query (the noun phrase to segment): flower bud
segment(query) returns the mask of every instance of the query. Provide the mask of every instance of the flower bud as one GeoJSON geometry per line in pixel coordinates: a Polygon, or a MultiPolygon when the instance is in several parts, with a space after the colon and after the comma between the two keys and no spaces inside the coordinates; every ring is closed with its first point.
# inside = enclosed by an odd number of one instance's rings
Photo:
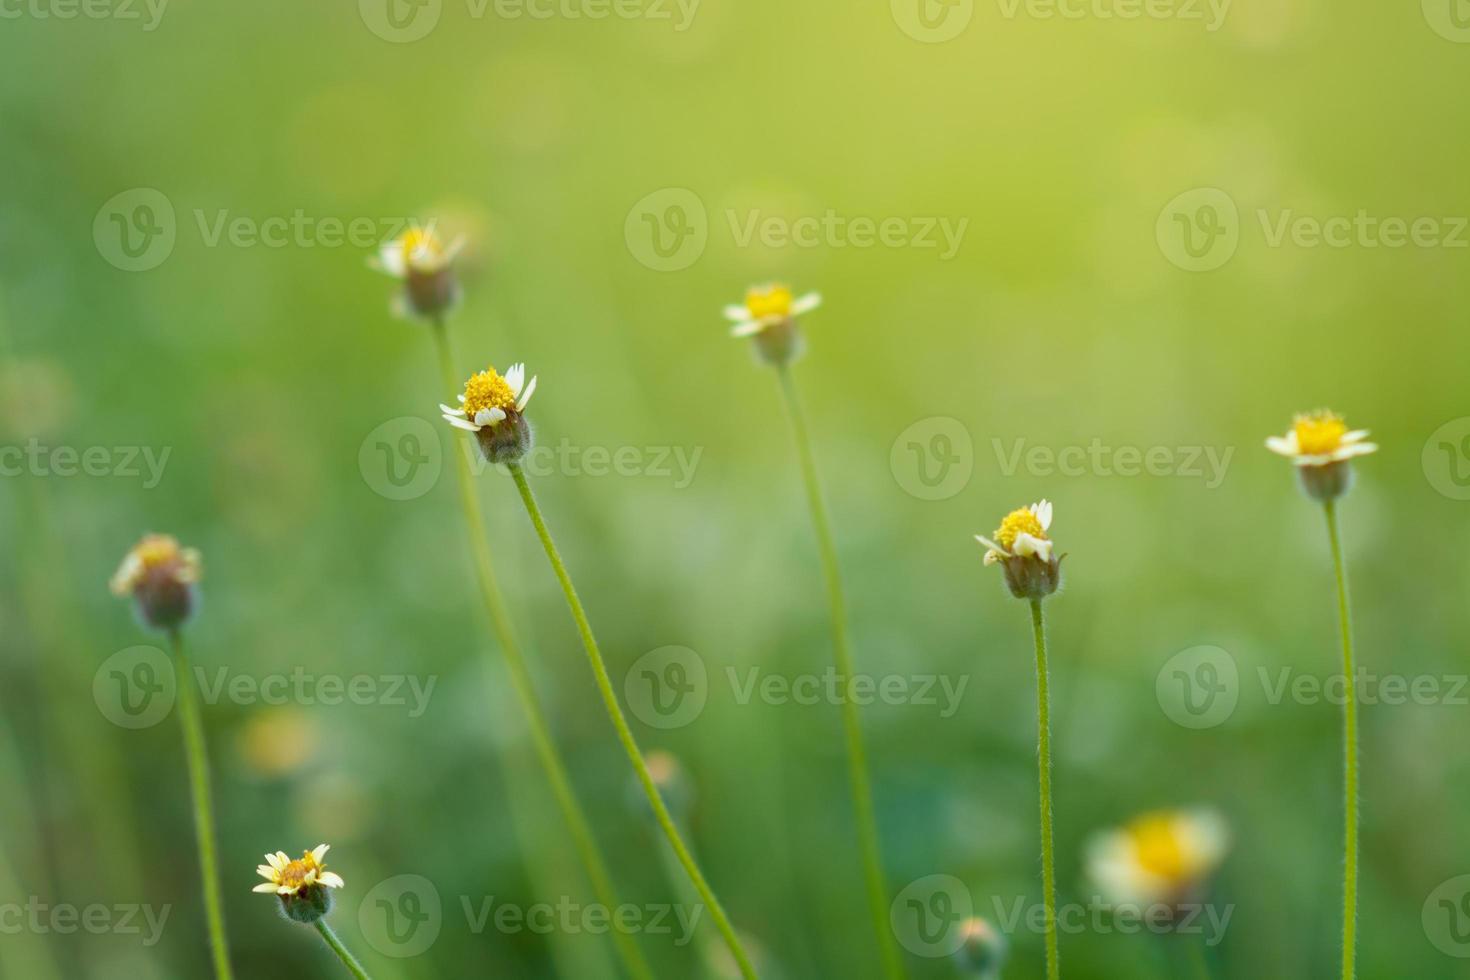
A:
{"type": "Polygon", "coordinates": [[[201,575],[201,560],[198,550],[181,548],[177,540],[170,535],[148,534],[130,550],[109,583],[111,591],[120,597],[132,596],[141,619],[147,626],[162,631],[177,629],[191,616],[197,604],[195,589],[201,575]]]}
{"type": "Polygon", "coordinates": [[[1308,496],[1318,501],[1325,502],[1334,500],[1343,495],[1350,489],[1354,478],[1353,466],[1347,459],[1321,465],[1297,467],[1302,487],[1308,496]]]}
{"type": "Polygon", "coordinates": [[[395,311],[403,315],[413,315],[430,320],[441,319],[458,304],[461,294],[458,278],[454,269],[454,262],[464,242],[459,238],[446,247],[431,228],[414,227],[398,238],[383,244],[371,265],[404,283],[402,293],[395,302],[395,311]]]}
{"type": "Polygon", "coordinates": [[[483,457],[493,464],[508,464],[517,462],[531,449],[533,442],[531,426],[523,414],[513,413],[496,425],[483,427],[474,434],[483,457]]]}
{"type": "Polygon", "coordinates": [[[733,322],[732,337],[752,337],[757,357],[766,364],[777,367],[786,365],[798,358],[805,351],[805,339],[797,324],[797,318],[820,305],[821,299],[817,292],[795,297],[789,287],[783,284],[775,283],[749,288],[744,303],[727,306],[724,314],[733,322]]]}
{"type": "Polygon", "coordinates": [[[961,924],[962,945],[955,951],[954,958],[959,971],[964,975],[979,980],[992,980],[997,977],[1006,957],[1008,946],[1004,937],[985,919],[978,917],[970,917],[961,924]]]}
{"type": "Polygon", "coordinates": [[[1035,555],[1001,558],[1001,563],[1006,583],[1014,597],[1024,599],[1042,599],[1056,592],[1060,584],[1060,566],[1062,557],[1054,554],[1045,560],[1035,555]]]}

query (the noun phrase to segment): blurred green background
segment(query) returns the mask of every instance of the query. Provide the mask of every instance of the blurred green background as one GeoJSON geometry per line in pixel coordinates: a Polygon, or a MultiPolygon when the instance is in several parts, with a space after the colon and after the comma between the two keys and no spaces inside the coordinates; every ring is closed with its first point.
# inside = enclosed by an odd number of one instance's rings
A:
{"type": "MultiPolygon", "coordinates": [[[[1038,900],[1034,673],[1027,618],[973,542],[1013,506],[1051,497],[1067,586],[1051,603],[1060,899],[1085,904],[1088,837],[1151,807],[1209,803],[1228,817],[1235,842],[1212,893],[1234,916],[1208,961],[1213,977],[1336,976],[1340,904],[1340,722],[1335,704],[1270,698],[1258,671],[1329,678],[1340,656],[1322,518],[1262,443],[1298,410],[1328,403],[1381,442],[1342,509],[1363,667],[1452,685],[1465,668],[1467,264],[1464,84],[1470,57],[1463,0],[1344,9],[1315,0],[1236,0],[1217,22],[1206,6],[1126,19],[1106,3],[1069,18],[1009,2],[835,5],[706,0],[691,10],[649,1],[594,20],[595,0],[565,0],[544,18],[452,0],[388,11],[381,2],[113,5],[65,19],[66,0],[1,6],[0,447],[42,447],[0,484],[0,904],[170,908],[160,936],[0,924],[0,974],[28,978],[195,978],[209,975],[183,756],[173,715],[135,731],[108,720],[109,657],[150,638],[105,583],[142,531],[170,531],[205,553],[204,605],[187,638],[207,675],[436,678],[426,707],[224,697],[206,707],[230,942],[240,977],[339,976],[325,948],[250,891],[261,852],[327,843],[347,885],[332,921],[377,978],[615,976],[609,941],[584,930],[476,930],[468,906],[592,900],[530,749],[477,600],[447,453],[462,445],[436,417],[443,392],[425,329],[389,316],[392,281],[366,268],[372,242],[414,217],[467,233],[466,302],[451,326],[462,370],[523,360],[541,381],[531,413],[542,445],[637,449],[635,472],[597,476],[555,461],[534,481],[620,685],[647,652],[689,647],[707,668],[706,707],[675,729],[633,719],[643,746],[678,758],[689,834],[715,887],[771,977],[875,976],[878,964],[862,891],[836,706],[741,702],[726,671],[793,678],[824,671],[832,658],[819,566],[774,377],[726,334],[719,308],[770,277],[824,293],[798,370],[834,514],[861,672],[967,684],[956,712],[910,702],[864,709],[890,892],[935,873],[963,880],[978,914],[1038,900]],[[1156,682],[1173,655],[1202,644],[1222,647],[1238,668],[1237,707],[1211,728],[1177,725],[1156,682]],[[437,939],[411,958],[366,928],[379,882],[426,878],[443,903],[437,939]],[[1125,476],[1091,462],[1068,474],[1008,460],[1024,447],[1168,447],[1169,474],[1125,476]],[[864,247],[832,222],[798,244],[743,234],[750,221],[824,218],[896,222],[890,241],[864,247]],[[1337,246],[1312,242],[1310,222],[1434,218],[1418,241],[1391,248],[1360,223],[1337,246]],[[378,443],[427,452],[423,482],[399,493],[378,443]],[[107,448],[107,473],[66,475],[56,448],[107,448]],[[159,480],[127,474],[122,446],[169,454],[159,480]],[[922,244],[929,219],[965,224],[954,254],[922,244]],[[249,234],[300,213],[313,228],[267,245],[249,234]],[[1229,460],[1218,482],[1186,471],[1192,446],[1229,460]],[[699,457],[688,482],[654,465],[663,448],[699,457]],[[356,243],[322,231],[322,218],[368,222],[356,243]]],[[[1430,895],[1470,869],[1470,712],[1463,694],[1365,709],[1361,977],[1449,977],[1469,950],[1430,895]]],[[[685,901],[631,784],[559,592],[506,476],[478,478],[500,569],[556,732],[625,900],[643,906],[685,901]]],[[[1064,974],[1074,979],[1178,976],[1176,939],[1090,928],[1061,936],[1064,974]]],[[[660,976],[718,975],[707,922],[692,943],[638,935],[660,976]]],[[[1007,977],[1042,974],[1041,936],[1015,928],[1007,977]]],[[[955,976],[950,960],[908,953],[912,977],[955,976]]]]}

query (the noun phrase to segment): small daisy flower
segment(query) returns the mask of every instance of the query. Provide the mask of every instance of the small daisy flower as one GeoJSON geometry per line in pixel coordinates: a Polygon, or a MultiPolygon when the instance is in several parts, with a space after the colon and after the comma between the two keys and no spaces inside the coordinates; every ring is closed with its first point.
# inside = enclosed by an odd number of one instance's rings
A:
{"type": "Polygon", "coordinates": [[[1042,500],[1007,514],[993,534],[994,540],[976,534],[976,540],[987,547],[983,560],[986,565],[1002,564],[1008,585],[1018,598],[1042,598],[1054,592],[1059,584],[1060,556],[1055,554],[1054,544],[1048,535],[1053,509],[1050,501],[1042,500]]]}
{"type": "Polygon", "coordinates": [[[265,855],[266,864],[258,866],[257,873],[267,880],[251,889],[257,893],[277,895],[281,899],[283,910],[288,916],[298,921],[312,922],[330,909],[330,896],[327,890],[344,888],[344,880],[336,873],[325,870],[324,859],[330,845],[322,844],[312,850],[305,851],[300,859],[291,860],[283,851],[265,855]]]}
{"type": "Polygon", "coordinates": [[[1366,440],[1369,434],[1367,429],[1349,430],[1342,416],[1325,409],[1297,415],[1290,430],[1283,436],[1270,436],[1265,443],[1269,450],[1290,459],[1298,468],[1307,493],[1320,501],[1334,499],[1346,492],[1351,482],[1350,459],[1376,452],[1379,446],[1366,440]]]}
{"type": "Polygon", "coordinates": [[[446,246],[430,227],[414,226],[399,237],[382,244],[375,259],[370,261],[370,265],[404,283],[404,291],[395,301],[395,311],[401,315],[414,314],[427,318],[436,318],[452,309],[458,302],[460,291],[453,264],[463,246],[463,238],[458,238],[446,246]]]}
{"type": "Polygon", "coordinates": [[[1139,908],[1162,904],[1176,906],[1198,899],[1229,850],[1229,832],[1223,817],[1211,809],[1160,810],[1140,815],[1122,827],[1096,834],[1086,849],[1088,875],[1109,903],[1139,908]]]}
{"type": "Polygon", "coordinates": [[[158,534],[147,534],[128,552],[109,582],[111,593],[120,597],[133,596],[140,616],[146,624],[161,630],[173,629],[187,620],[195,605],[194,588],[202,576],[201,554],[194,548],[182,548],[173,536],[158,534]]]}
{"type": "Polygon", "coordinates": [[[518,363],[511,366],[503,376],[492,366],[470,377],[465,384],[464,392],[458,396],[459,408],[440,404],[443,418],[453,426],[475,434],[485,456],[492,462],[514,462],[530,448],[529,426],[524,417],[524,411],[536,389],[538,379],[535,375],[526,381],[525,364],[518,363]]]}
{"type": "Polygon", "coordinates": [[[749,288],[743,304],[732,304],[725,307],[724,314],[733,324],[731,331],[732,337],[754,337],[758,351],[769,364],[784,364],[795,358],[801,351],[803,342],[794,319],[815,309],[821,304],[821,296],[814,291],[797,298],[788,285],[773,283],[749,288]]]}

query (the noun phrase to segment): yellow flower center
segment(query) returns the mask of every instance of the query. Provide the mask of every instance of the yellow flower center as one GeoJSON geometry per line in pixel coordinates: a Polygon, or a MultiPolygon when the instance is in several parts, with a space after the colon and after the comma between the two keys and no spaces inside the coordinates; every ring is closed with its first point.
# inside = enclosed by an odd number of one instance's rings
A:
{"type": "Polygon", "coordinates": [[[1029,509],[1023,508],[1012,511],[1004,518],[993,536],[996,543],[1007,551],[1011,550],[1018,535],[1024,533],[1043,540],[1047,537],[1039,519],[1029,509]]]}
{"type": "Polygon", "coordinates": [[[1309,455],[1327,455],[1340,447],[1342,438],[1348,430],[1342,418],[1331,412],[1325,410],[1307,415],[1298,416],[1294,423],[1294,431],[1300,452],[1309,455]]]}
{"type": "Polygon", "coordinates": [[[1144,815],[1133,821],[1126,830],[1133,840],[1138,862],[1149,873],[1171,882],[1177,882],[1186,878],[1189,872],[1189,863],[1182,844],[1176,832],[1173,819],[1166,813],[1144,815]]]}
{"type": "Polygon", "coordinates": [[[430,263],[442,258],[443,248],[437,237],[428,229],[413,228],[407,231],[401,239],[402,254],[406,265],[424,264],[425,260],[430,263]],[[425,252],[423,257],[418,256],[420,251],[425,252]]]}
{"type": "Polygon", "coordinates": [[[299,888],[305,884],[308,873],[318,869],[313,857],[309,853],[301,859],[291,861],[280,873],[279,885],[288,887],[299,888]]]}
{"type": "Polygon", "coordinates": [[[135,547],[134,552],[145,568],[154,568],[168,564],[178,559],[180,555],[180,549],[177,540],[168,535],[148,535],[135,547]]]}
{"type": "Polygon", "coordinates": [[[465,384],[463,409],[471,421],[481,409],[498,408],[509,413],[514,410],[515,396],[508,382],[491,366],[486,371],[480,372],[468,379],[465,384]]]}
{"type": "Polygon", "coordinates": [[[752,287],[746,293],[745,304],[752,319],[762,319],[768,317],[790,317],[793,300],[791,289],[785,285],[773,284],[765,287],[752,287]]]}

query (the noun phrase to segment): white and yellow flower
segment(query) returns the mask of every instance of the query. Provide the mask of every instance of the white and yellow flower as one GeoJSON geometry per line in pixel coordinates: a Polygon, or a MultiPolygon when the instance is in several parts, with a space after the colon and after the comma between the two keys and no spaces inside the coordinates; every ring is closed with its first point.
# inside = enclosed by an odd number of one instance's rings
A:
{"type": "Polygon", "coordinates": [[[133,595],[140,586],[152,579],[163,579],[179,585],[192,585],[198,582],[202,573],[202,563],[199,551],[193,548],[181,548],[177,539],[169,535],[147,534],[127,554],[109,582],[110,590],[116,595],[122,597],[133,595]]]}
{"type": "Polygon", "coordinates": [[[507,419],[523,413],[536,388],[538,379],[534,376],[526,381],[524,364],[518,363],[511,366],[503,377],[491,366],[466,380],[464,392],[458,396],[459,408],[452,408],[441,403],[440,407],[445,420],[455,427],[472,432],[478,432],[487,427],[492,428],[507,419]]]}
{"type": "Polygon", "coordinates": [[[727,305],[723,313],[733,324],[731,334],[735,337],[750,337],[816,309],[821,303],[821,296],[814,291],[797,298],[788,285],[771,283],[747,289],[744,303],[727,305]]]}
{"type": "Polygon", "coordinates": [[[257,871],[267,881],[252,888],[255,893],[274,894],[284,897],[295,897],[304,890],[317,885],[336,889],[344,887],[344,880],[336,873],[325,870],[324,858],[330,846],[326,844],[322,844],[310,851],[305,851],[301,859],[291,860],[283,851],[265,855],[266,864],[258,866],[257,871]]]}
{"type": "Polygon", "coordinates": [[[1027,507],[1015,510],[1006,515],[995,532],[993,540],[977,534],[975,539],[988,548],[983,559],[987,566],[1009,558],[1034,556],[1045,562],[1050,562],[1053,552],[1053,543],[1047,535],[1052,519],[1052,504],[1044,499],[1027,507]]]}
{"type": "Polygon", "coordinates": [[[1104,898],[1113,904],[1139,907],[1183,901],[1198,893],[1221,864],[1229,848],[1228,828],[1222,816],[1212,809],[1159,810],[1141,815],[1122,827],[1099,833],[1089,843],[1086,853],[1087,873],[1104,898]]]}
{"type": "Polygon", "coordinates": [[[450,267],[464,245],[463,237],[457,238],[446,246],[431,227],[414,226],[407,230],[404,234],[381,245],[376,259],[370,262],[373,267],[397,279],[406,280],[411,275],[432,276],[450,267]]]}
{"type": "Polygon", "coordinates": [[[1369,434],[1369,429],[1349,430],[1342,417],[1326,409],[1297,415],[1290,430],[1283,436],[1269,436],[1265,444],[1271,451],[1291,459],[1296,466],[1307,467],[1325,466],[1375,452],[1379,446],[1365,440],[1369,434]]]}

